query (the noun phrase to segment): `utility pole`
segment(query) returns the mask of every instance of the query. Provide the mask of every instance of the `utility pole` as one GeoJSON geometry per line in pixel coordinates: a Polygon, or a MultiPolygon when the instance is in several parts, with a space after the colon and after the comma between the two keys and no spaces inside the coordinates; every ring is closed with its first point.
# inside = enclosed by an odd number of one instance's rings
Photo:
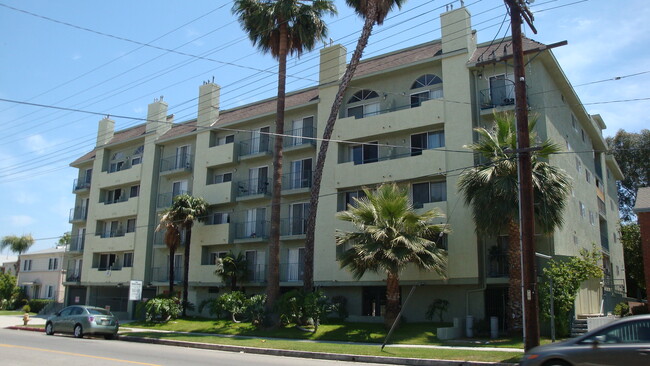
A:
{"type": "Polygon", "coordinates": [[[533,17],[528,9],[524,0],[504,0],[510,10],[515,80],[515,102],[517,137],[519,189],[519,203],[522,267],[522,296],[524,339],[525,351],[539,345],[539,317],[536,268],[535,263],[534,220],[533,190],[532,183],[532,168],[530,154],[528,122],[528,110],[526,90],[525,68],[524,63],[521,27],[522,17],[536,34],[536,30],[532,24],[533,17]]]}

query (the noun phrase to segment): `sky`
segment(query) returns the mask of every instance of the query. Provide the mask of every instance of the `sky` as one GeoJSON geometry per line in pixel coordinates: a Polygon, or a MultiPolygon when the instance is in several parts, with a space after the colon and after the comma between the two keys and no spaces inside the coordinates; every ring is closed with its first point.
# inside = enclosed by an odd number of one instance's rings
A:
{"type": "MultiPolygon", "coordinates": [[[[0,0],[0,163],[0,236],[31,234],[37,240],[30,252],[53,247],[61,235],[72,228],[67,218],[74,203],[72,184],[78,173],[68,164],[94,147],[98,121],[105,115],[115,116],[116,130],[142,123],[136,118],[145,118],[148,104],[163,95],[178,123],[196,117],[198,88],[204,81],[213,80],[221,86],[221,108],[226,109],[275,96],[277,62],[253,46],[231,12],[232,1],[216,0],[171,1],[0,0]]],[[[613,136],[620,128],[633,133],[650,127],[650,92],[646,86],[650,80],[650,4],[645,0],[537,0],[531,5],[538,34],[525,30],[526,36],[547,44],[566,40],[569,44],[552,50],[588,112],[601,114],[607,126],[604,136],[613,136]]],[[[382,26],[376,26],[363,57],[369,57],[440,38],[439,16],[450,2],[457,9],[461,1],[407,0],[401,10],[392,11],[382,26]]],[[[465,0],[480,42],[489,42],[510,33],[503,0],[465,0]]],[[[348,50],[348,61],[363,23],[341,0],[335,0],[339,15],[324,18],[329,28],[328,42],[344,44],[348,50]]],[[[292,91],[317,85],[319,44],[314,51],[289,59],[287,90],[292,91]]],[[[0,262],[10,254],[2,252],[0,262]]]]}

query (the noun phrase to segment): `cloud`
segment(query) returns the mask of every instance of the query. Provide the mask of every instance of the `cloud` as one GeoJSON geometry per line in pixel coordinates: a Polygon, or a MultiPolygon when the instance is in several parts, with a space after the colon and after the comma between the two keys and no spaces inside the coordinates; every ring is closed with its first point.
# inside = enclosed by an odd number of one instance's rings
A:
{"type": "Polygon", "coordinates": [[[14,201],[19,204],[23,205],[36,203],[38,200],[35,194],[34,193],[30,193],[23,191],[19,191],[17,192],[13,192],[12,195],[14,201]]]}
{"type": "Polygon", "coordinates": [[[45,154],[48,148],[55,144],[53,141],[49,141],[39,134],[28,136],[26,140],[26,145],[27,149],[40,155],[45,154]]]}
{"type": "Polygon", "coordinates": [[[74,53],[71,57],[72,60],[75,61],[80,60],[82,57],[82,55],[78,53],[74,53]]]}
{"type": "Polygon", "coordinates": [[[26,227],[34,223],[35,219],[30,216],[26,215],[14,215],[9,217],[9,222],[12,227],[26,227]]]}

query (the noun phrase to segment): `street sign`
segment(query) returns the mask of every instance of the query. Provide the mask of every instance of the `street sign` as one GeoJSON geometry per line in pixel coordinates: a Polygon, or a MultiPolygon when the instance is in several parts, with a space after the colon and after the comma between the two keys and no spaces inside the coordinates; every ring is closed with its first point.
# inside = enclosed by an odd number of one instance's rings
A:
{"type": "Polygon", "coordinates": [[[140,300],[142,296],[142,291],[143,281],[133,280],[131,280],[130,283],[129,300],[136,301],[140,300]]]}

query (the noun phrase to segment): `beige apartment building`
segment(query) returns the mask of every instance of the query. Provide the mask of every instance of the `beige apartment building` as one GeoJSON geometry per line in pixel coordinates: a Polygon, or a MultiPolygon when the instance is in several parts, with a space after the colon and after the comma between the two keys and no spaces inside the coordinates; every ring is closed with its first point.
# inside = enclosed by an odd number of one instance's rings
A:
{"type": "MultiPolygon", "coordinates": [[[[497,40],[491,44],[477,44],[468,10],[461,8],[442,14],[442,39],[363,60],[344,100],[329,149],[319,205],[315,253],[314,283],[329,296],[346,296],[349,314],[359,319],[381,316],[385,299],[384,276],[367,274],[358,282],[336,262],[335,230],[348,228],[334,217],[358,196],[362,188],[394,181],[407,188],[417,209],[441,208],[452,231],[445,240],[449,260],[447,278],[409,268],[400,279],[404,295],[414,284],[422,284],[409,304],[408,320],[423,320],[426,308],[436,297],[448,300],[451,304],[445,318],[497,316],[504,321],[508,268],[504,238],[477,237],[471,215],[456,187],[460,171],[477,163],[465,147],[476,139],[472,128],[491,125],[494,111],[514,111],[514,94],[510,39],[497,40]]],[[[69,215],[74,239],[68,254],[66,280],[67,302],[107,306],[125,316],[132,316],[135,302],[128,301],[129,280],[143,280],[145,299],[168,289],[168,252],[156,227],[160,211],[170,205],[174,196],[187,192],[208,200],[211,213],[205,222],[194,224],[189,274],[190,299],[194,304],[218,295],[222,283],[214,273],[215,259],[229,251],[245,253],[249,268],[246,292],[262,292],[265,285],[270,212],[272,156],[275,102],[273,98],[227,110],[219,110],[220,86],[207,82],[200,87],[197,119],[176,122],[162,99],[150,103],[146,123],[127,129],[115,130],[115,122],[107,118],[99,122],[96,148],[70,164],[80,172],[73,188],[77,203],[69,215]]],[[[574,178],[574,189],[565,213],[565,225],[550,236],[537,236],[537,251],[557,257],[577,255],[580,249],[596,245],[604,253],[605,282],[593,281],[584,285],[576,304],[576,314],[605,312],[624,290],[623,255],[617,232],[618,208],[615,181],[623,176],[613,157],[604,154],[603,120],[586,112],[549,47],[528,39],[524,40],[529,104],[537,119],[537,135],[564,145],[568,153],[551,156],[551,163],[560,166],[574,178]]],[[[313,168],[322,131],[346,64],[346,49],[338,44],[320,50],[319,85],[289,93],[286,101],[281,236],[281,286],[286,288],[302,286],[303,250],[313,168]]],[[[173,260],[179,265],[174,277],[181,283],[182,249],[173,260]]]]}
{"type": "Polygon", "coordinates": [[[58,247],[22,254],[19,259],[20,267],[16,284],[24,290],[29,299],[51,299],[58,303],[63,303],[65,291],[63,285],[65,271],[64,267],[65,247],[58,247]]]}

